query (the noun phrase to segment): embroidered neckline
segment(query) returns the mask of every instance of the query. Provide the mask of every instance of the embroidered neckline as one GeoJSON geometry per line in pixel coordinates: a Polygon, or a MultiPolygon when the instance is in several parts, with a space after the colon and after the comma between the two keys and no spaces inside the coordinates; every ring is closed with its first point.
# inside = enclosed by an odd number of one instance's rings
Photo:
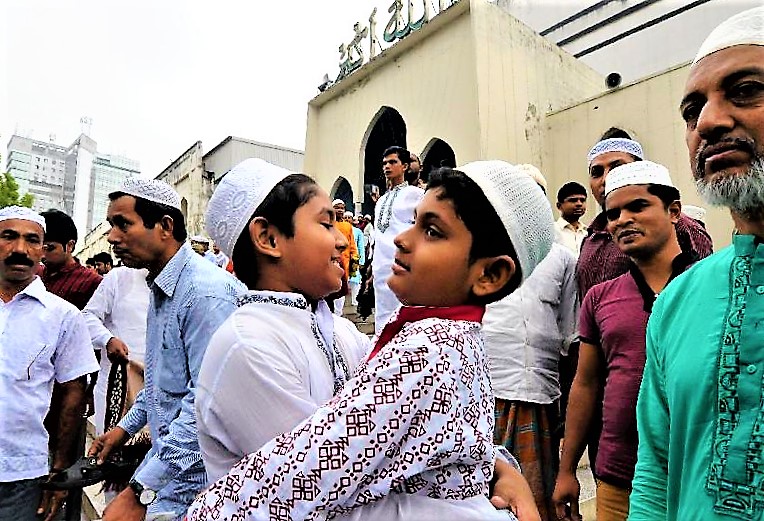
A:
{"type": "Polygon", "coordinates": [[[706,485],[706,489],[714,498],[714,509],[715,513],[746,519],[754,519],[755,514],[764,507],[764,459],[762,455],[764,448],[764,408],[760,409],[752,429],[746,452],[746,480],[741,483],[725,478],[729,446],[740,422],[738,387],[740,372],[740,344],[746,309],[746,296],[751,283],[752,253],[747,252],[734,258],[730,268],[730,302],[726,313],[718,359],[717,400],[717,418],[706,485]]]}
{"type": "Polygon", "coordinates": [[[237,299],[237,306],[241,307],[248,304],[267,304],[288,307],[308,311],[310,315],[312,333],[316,344],[324,355],[332,373],[334,394],[340,390],[349,377],[349,371],[347,362],[338,349],[335,336],[330,349],[320,332],[316,315],[309,309],[307,300],[301,295],[293,295],[281,293],[267,293],[250,291],[237,299]]]}
{"type": "Polygon", "coordinates": [[[384,195],[382,200],[380,200],[380,210],[376,225],[377,230],[383,233],[389,228],[392,215],[394,202],[398,194],[404,187],[409,186],[405,181],[393,188],[384,195]]]}

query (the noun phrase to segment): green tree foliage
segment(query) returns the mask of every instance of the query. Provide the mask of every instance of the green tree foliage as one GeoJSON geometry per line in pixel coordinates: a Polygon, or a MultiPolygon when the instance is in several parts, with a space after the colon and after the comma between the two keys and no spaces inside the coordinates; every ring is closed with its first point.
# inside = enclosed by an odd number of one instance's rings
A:
{"type": "Polygon", "coordinates": [[[9,173],[4,174],[0,175],[0,208],[8,206],[17,205],[31,208],[34,201],[33,197],[29,192],[19,199],[18,184],[13,176],[9,173]]]}

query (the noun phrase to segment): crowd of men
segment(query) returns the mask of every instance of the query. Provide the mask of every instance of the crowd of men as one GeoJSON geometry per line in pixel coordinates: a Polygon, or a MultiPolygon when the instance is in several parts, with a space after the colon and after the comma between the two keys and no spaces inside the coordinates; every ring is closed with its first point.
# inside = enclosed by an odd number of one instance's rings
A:
{"type": "Polygon", "coordinates": [[[58,210],[37,213],[15,205],[0,211],[0,521],[54,520],[68,496],[48,482],[81,478],[66,471],[84,456],[83,419],[93,413],[97,436],[89,450],[101,470],[126,457],[128,447],[145,446],[128,480],[107,479],[106,521],[197,519],[459,519],[580,520],[577,466],[587,448],[596,486],[597,520],[764,520],[764,344],[759,326],[764,310],[764,262],[759,263],[764,231],[764,7],[731,17],[707,36],[694,61],[679,105],[694,182],[708,204],[729,208],[736,228],[732,246],[715,253],[700,208],[683,206],[674,179],[682,175],[652,161],[642,145],[621,129],[608,129],[581,160],[588,170],[589,188],[571,180],[551,194],[544,175],[533,166],[487,161],[436,171],[423,181],[419,158],[400,146],[389,147],[381,159],[386,185],[372,215],[355,215],[307,177],[252,158],[233,168],[216,188],[206,213],[206,235],[188,236],[178,193],[163,181],[131,178],[108,197],[109,242],[119,265],[104,251],[81,265],[73,255],[78,235],[71,217],[58,210]],[[347,295],[362,317],[374,312],[375,335],[372,341],[342,316],[347,295]],[[588,225],[583,223],[590,194],[600,211],[588,225]],[[546,195],[554,196],[560,217],[553,223],[546,195]]]}

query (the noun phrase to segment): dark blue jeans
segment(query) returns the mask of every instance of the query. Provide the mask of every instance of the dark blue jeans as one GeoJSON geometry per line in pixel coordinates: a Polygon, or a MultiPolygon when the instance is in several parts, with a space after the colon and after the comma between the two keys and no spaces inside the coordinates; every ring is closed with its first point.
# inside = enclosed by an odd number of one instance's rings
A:
{"type": "Polygon", "coordinates": [[[42,493],[40,484],[44,481],[45,477],[9,482],[0,482],[0,521],[37,521],[36,512],[40,502],[42,493]]]}

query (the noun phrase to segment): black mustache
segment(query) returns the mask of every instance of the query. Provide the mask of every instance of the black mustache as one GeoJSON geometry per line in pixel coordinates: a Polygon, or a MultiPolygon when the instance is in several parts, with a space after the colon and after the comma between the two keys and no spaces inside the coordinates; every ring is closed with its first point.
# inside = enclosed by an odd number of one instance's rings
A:
{"type": "Polygon", "coordinates": [[[7,265],[25,265],[30,267],[34,267],[34,263],[31,259],[24,255],[16,253],[13,253],[5,259],[4,262],[7,265]]]}
{"type": "Polygon", "coordinates": [[[699,177],[703,177],[705,170],[705,162],[707,158],[707,154],[706,152],[710,147],[722,144],[745,151],[752,155],[756,155],[756,148],[755,143],[752,139],[740,138],[730,138],[719,140],[706,142],[704,146],[700,148],[696,154],[696,175],[699,177]]]}

